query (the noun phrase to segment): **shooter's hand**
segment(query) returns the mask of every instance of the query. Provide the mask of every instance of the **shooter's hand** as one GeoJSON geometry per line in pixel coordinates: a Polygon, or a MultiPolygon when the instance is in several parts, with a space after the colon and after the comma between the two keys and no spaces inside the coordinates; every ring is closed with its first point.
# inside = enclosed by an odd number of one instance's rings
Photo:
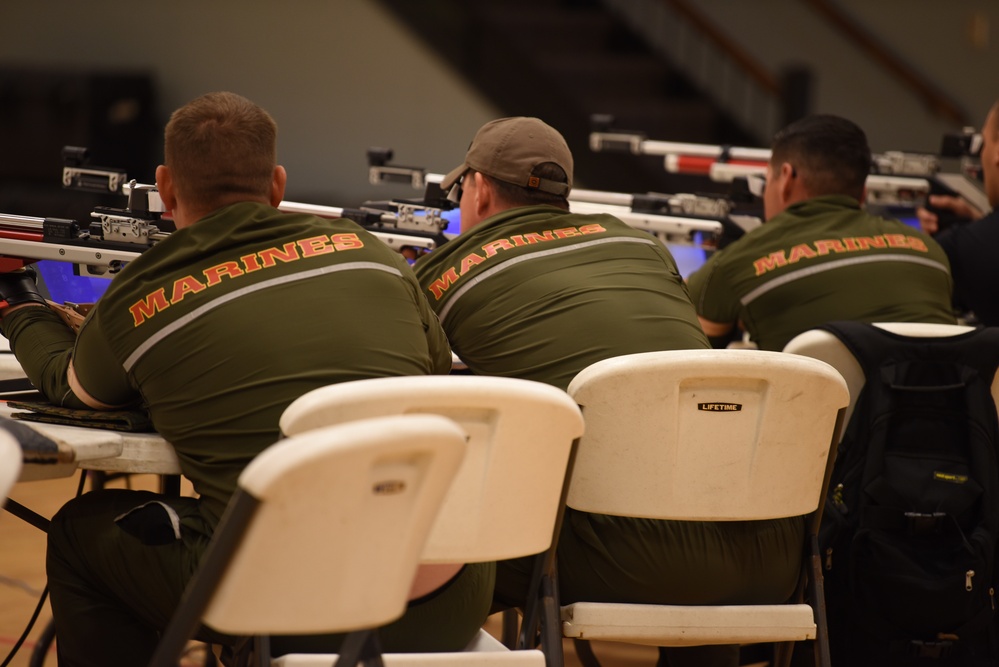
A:
{"type": "Polygon", "coordinates": [[[948,212],[954,216],[968,220],[975,220],[983,216],[983,212],[972,205],[965,199],[948,195],[930,195],[927,202],[928,206],[935,210],[924,207],[919,207],[916,212],[922,230],[927,233],[934,234],[940,230],[940,213],[948,212]]]}

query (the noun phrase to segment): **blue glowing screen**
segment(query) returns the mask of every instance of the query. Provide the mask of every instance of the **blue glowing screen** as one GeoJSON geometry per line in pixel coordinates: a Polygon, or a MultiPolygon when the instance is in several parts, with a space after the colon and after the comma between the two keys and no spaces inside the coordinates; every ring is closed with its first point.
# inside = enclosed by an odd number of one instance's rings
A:
{"type": "Polygon", "coordinates": [[[71,302],[76,303],[92,303],[98,300],[110,283],[110,278],[83,276],[75,274],[75,266],[71,263],[51,261],[39,261],[35,265],[39,275],[40,281],[49,294],[49,298],[57,303],[71,302]]]}

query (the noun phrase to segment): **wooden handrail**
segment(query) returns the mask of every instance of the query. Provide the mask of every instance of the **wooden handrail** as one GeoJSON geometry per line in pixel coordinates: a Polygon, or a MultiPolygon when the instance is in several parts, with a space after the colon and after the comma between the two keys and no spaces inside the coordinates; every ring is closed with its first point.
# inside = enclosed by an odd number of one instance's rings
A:
{"type": "Polygon", "coordinates": [[[932,113],[961,127],[968,125],[968,115],[955,101],[929,83],[927,79],[900,58],[833,2],[826,0],[802,0],[855,43],[859,47],[917,95],[932,113]]]}
{"type": "Polygon", "coordinates": [[[767,69],[729,37],[725,34],[709,19],[691,3],[686,0],[662,0],[677,13],[682,16],[695,26],[700,34],[709,40],[716,48],[725,53],[738,64],[739,68],[764,89],[778,97],[782,94],[781,87],[776,78],[767,69]]]}

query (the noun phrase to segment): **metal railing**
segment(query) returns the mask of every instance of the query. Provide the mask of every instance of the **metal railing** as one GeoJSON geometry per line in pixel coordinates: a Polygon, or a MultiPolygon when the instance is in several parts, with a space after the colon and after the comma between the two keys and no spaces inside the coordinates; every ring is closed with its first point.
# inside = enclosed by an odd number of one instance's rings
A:
{"type": "Polygon", "coordinates": [[[786,120],[781,83],[765,67],[717,28],[712,21],[685,0],[604,0],[605,6],[645,39],[653,50],[682,70],[700,90],[722,108],[746,131],[759,139],[762,145],[768,145],[773,135],[786,120]]]}

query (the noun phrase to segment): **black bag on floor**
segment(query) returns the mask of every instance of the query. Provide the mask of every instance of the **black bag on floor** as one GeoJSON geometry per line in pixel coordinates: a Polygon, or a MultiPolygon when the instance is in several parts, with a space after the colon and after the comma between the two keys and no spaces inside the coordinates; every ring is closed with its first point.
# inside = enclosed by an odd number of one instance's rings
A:
{"type": "Polygon", "coordinates": [[[995,594],[997,546],[999,535],[999,427],[990,388],[999,362],[999,328],[977,330],[953,337],[921,338],[898,336],[867,323],[837,322],[822,327],[839,337],[862,366],[866,380],[838,450],[820,534],[820,544],[825,560],[825,589],[834,666],[999,666],[999,650],[995,594]]]}

